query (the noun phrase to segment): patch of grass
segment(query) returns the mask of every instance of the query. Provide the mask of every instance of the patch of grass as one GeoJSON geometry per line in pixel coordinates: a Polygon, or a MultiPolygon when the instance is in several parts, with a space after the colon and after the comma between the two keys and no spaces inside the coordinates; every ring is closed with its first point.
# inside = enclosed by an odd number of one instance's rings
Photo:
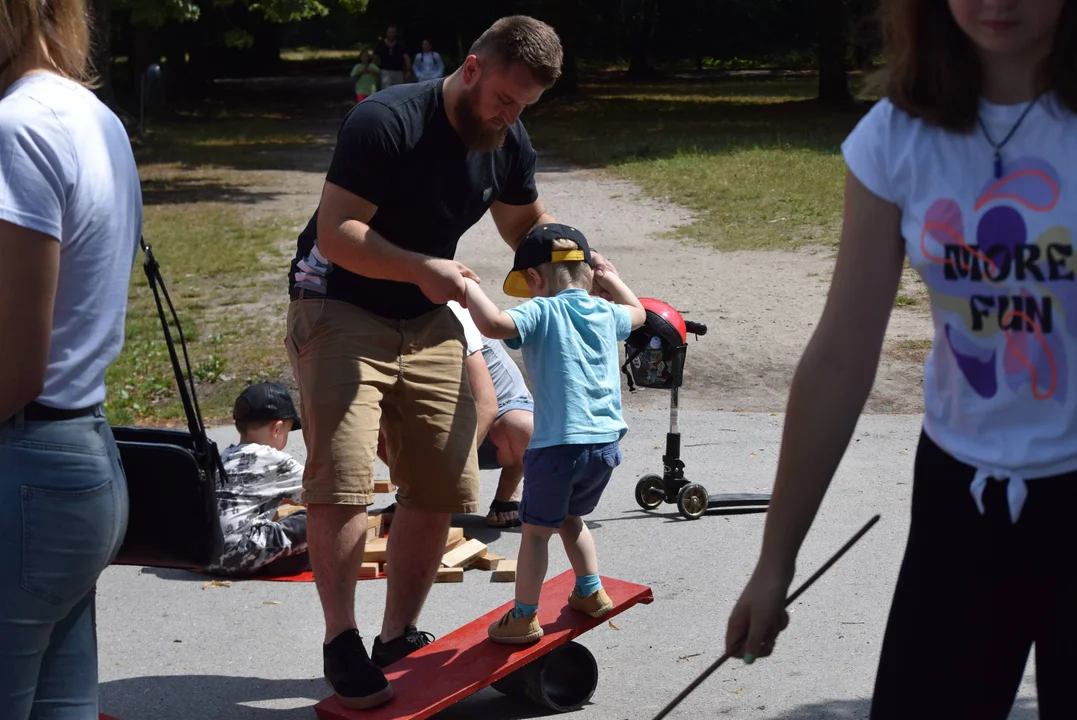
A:
{"type": "Polygon", "coordinates": [[[289,124],[287,114],[260,114],[255,117],[243,115],[215,115],[209,123],[206,118],[195,115],[183,116],[180,121],[152,126],[154,142],[158,147],[167,144],[186,145],[192,147],[242,147],[254,145],[292,145],[315,141],[314,134],[307,132],[297,132],[289,124]]]}
{"type": "MultiPolygon", "coordinates": [[[[180,205],[148,205],[145,210],[144,235],[160,265],[163,278],[180,318],[203,416],[209,421],[230,417],[233,400],[252,377],[267,378],[283,376],[287,361],[283,345],[284,311],[287,301],[281,289],[289,258],[284,249],[295,237],[289,226],[296,221],[251,223],[232,206],[220,203],[200,202],[180,205]],[[266,278],[252,284],[252,275],[266,278]],[[246,311],[233,307],[246,302],[246,311]],[[250,312],[250,304],[260,310],[250,312]]],[[[107,372],[109,422],[116,424],[150,424],[182,422],[183,410],[176,389],[174,375],[153,296],[144,273],[141,253],[132,274],[124,350],[107,372]]],[[[171,327],[182,367],[183,359],[175,326],[171,327]]]]}
{"type": "Polygon", "coordinates": [[[350,49],[332,49],[305,47],[281,49],[280,56],[281,60],[288,62],[304,62],[334,60],[349,60],[357,58],[362,49],[358,47],[350,49]]]}
{"type": "Polygon", "coordinates": [[[318,169],[310,163],[316,157],[323,172],[328,163],[310,151],[320,148],[327,149],[334,139],[325,132],[325,125],[290,118],[285,114],[252,117],[247,114],[215,114],[211,116],[187,114],[169,121],[150,125],[150,142],[135,147],[135,155],[140,164],[154,164],[158,177],[143,178],[158,183],[162,178],[184,183],[208,183],[208,190],[213,191],[212,178],[221,169],[256,170],[290,169],[318,169]],[[204,177],[175,178],[171,171],[180,169],[197,169],[204,177]]]}
{"type": "Polygon", "coordinates": [[[894,343],[889,352],[890,355],[921,364],[925,362],[927,357],[931,350],[933,344],[931,339],[905,339],[894,343]]]}
{"type": "Polygon", "coordinates": [[[682,204],[693,212],[693,221],[675,234],[725,250],[792,248],[805,243],[837,243],[845,169],[839,146],[869,106],[866,102],[835,110],[815,102],[817,79],[807,76],[747,77],[707,74],[689,80],[675,79],[660,83],[631,84],[604,75],[583,84],[584,100],[553,103],[539,107],[527,122],[536,145],[584,166],[609,170],[639,183],[649,196],[682,204]]]}
{"type": "Polygon", "coordinates": [[[897,307],[912,307],[919,304],[919,299],[908,295],[899,294],[895,297],[894,306],[897,307]]]}

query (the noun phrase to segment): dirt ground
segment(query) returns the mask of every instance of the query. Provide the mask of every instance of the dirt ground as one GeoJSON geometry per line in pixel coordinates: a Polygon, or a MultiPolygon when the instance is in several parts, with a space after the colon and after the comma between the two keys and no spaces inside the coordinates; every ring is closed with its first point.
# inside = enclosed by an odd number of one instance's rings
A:
{"type": "MultiPolygon", "coordinates": [[[[558,219],[580,225],[595,248],[608,257],[638,295],[658,298],[678,308],[687,318],[708,323],[708,335],[690,342],[680,403],[686,409],[783,412],[791,376],[823,308],[835,254],[829,246],[797,251],[743,251],[727,253],[665,237],[666,232],[691,222],[690,213],[673,203],[643,196],[633,184],[601,173],[577,169],[540,153],[539,191],[550,212],[558,219]]],[[[921,368],[932,333],[921,282],[908,270],[900,291],[910,305],[894,308],[883,356],[867,413],[922,413],[921,368]]],[[[251,220],[270,216],[307,218],[316,206],[325,173],[306,169],[319,164],[308,155],[296,170],[234,171],[247,177],[230,179],[250,192],[272,191],[273,199],[245,207],[251,220]]],[[[458,258],[479,274],[489,295],[505,308],[518,302],[500,293],[501,281],[512,263],[511,255],[488,215],[461,240],[458,258]]],[[[624,396],[626,408],[659,408],[669,406],[669,392],[645,389],[624,396]]],[[[269,316],[283,317],[287,296],[274,292],[258,309],[269,316]]],[[[331,136],[309,151],[327,166],[331,152],[331,136]]],[[[298,227],[283,242],[291,256],[298,227]]]]}
{"type": "MultiPolygon", "coordinates": [[[[634,184],[546,159],[540,166],[539,191],[549,210],[558,220],[580,225],[593,247],[610,259],[637,296],[659,298],[680,310],[688,318],[708,324],[708,335],[690,340],[680,401],[682,409],[782,412],[794,369],[822,311],[834,261],[833,249],[821,248],[805,251],[744,251],[728,253],[663,237],[667,231],[691,222],[691,215],[674,204],[641,196],[634,184]]],[[[867,413],[918,413],[922,411],[921,378],[923,351],[907,349],[924,347],[932,332],[920,282],[909,271],[900,292],[916,305],[896,308],[888,330],[886,348],[867,413]]],[[[485,288],[504,308],[518,301],[503,295],[499,288],[512,259],[488,215],[463,238],[457,258],[479,273],[485,288]]],[[[642,389],[625,397],[626,408],[669,407],[669,391],[642,389]]]]}

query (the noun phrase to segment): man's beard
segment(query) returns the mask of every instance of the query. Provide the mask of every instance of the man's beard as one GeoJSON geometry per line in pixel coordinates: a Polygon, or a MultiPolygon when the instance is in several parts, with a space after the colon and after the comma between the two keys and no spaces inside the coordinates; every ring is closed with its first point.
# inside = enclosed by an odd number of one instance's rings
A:
{"type": "Polygon", "coordinates": [[[466,90],[458,96],[455,109],[457,124],[457,129],[463,143],[472,151],[485,153],[497,150],[502,147],[509,128],[505,126],[494,128],[482,120],[475,111],[471,101],[474,93],[479,92],[479,85],[471,89],[466,90]]]}

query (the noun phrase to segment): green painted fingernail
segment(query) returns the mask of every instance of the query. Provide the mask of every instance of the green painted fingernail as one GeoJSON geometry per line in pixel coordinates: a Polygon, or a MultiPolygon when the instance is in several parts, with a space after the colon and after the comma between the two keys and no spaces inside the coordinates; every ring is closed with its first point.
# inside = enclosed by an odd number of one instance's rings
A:
{"type": "Polygon", "coordinates": [[[745,664],[752,664],[755,660],[754,656],[750,653],[745,653],[743,659],[745,664]]]}

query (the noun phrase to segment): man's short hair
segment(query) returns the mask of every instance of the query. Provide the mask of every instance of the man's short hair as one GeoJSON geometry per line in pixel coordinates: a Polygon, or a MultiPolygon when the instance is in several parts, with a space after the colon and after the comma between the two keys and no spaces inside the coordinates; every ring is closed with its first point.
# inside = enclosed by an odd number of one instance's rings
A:
{"type": "Polygon", "coordinates": [[[548,87],[553,85],[561,74],[563,55],[560,39],[552,27],[543,22],[527,16],[515,15],[499,19],[476,40],[470,50],[470,54],[491,58],[506,65],[519,64],[528,68],[537,81],[548,87]]]}

